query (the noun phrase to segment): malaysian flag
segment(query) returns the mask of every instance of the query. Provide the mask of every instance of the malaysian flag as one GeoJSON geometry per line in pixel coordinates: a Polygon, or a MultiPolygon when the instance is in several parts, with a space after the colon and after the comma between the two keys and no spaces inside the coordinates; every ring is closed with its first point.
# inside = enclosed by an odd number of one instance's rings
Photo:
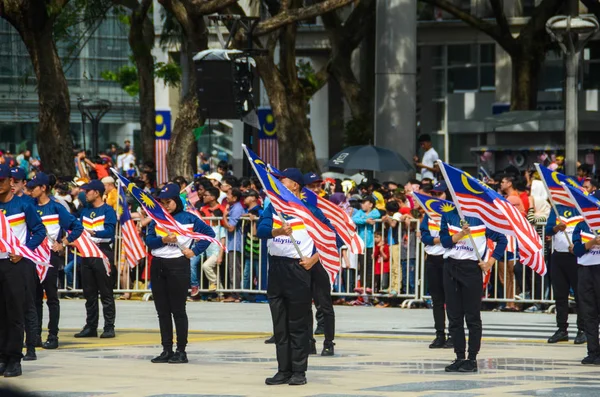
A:
{"type": "Polygon", "coordinates": [[[445,200],[422,194],[416,192],[412,192],[413,197],[422,208],[425,212],[435,223],[440,224],[441,219],[443,212],[450,212],[454,210],[455,206],[450,202],[445,200]]]}
{"type": "Polygon", "coordinates": [[[580,190],[584,190],[574,179],[555,171],[553,171],[546,167],[542,166],[536,163],[535,166],[546,188],[551,199],[554,203],[570,207],[574,207],[575,206],[570,197],[561,184],[561,182],[572,186],[580,190]]]}
{"type": "Polygon", "coordinates": [[[122,184],[126,186],[127,190],[142,206],[151,219],[167,232],[174,233],[181,236],[185,236],[192,239],[208,241],[216,244],[222,248],[224,248],[222,244],[219,240],[206,235],[189,230],[186,229],[180,224],[155,200],[145,192],[139,188],[133,183],[126,178],[118,174],[117,170],[112,169],[113,173],[117,176],[122,184]]]}
{"type": "Polygon", "coordinates": [[[508,201],[486,185],[473,178],[464,172],[441,161],[437,161],[455,201],[454,202],[462,216],[468,216],[478,218],[490,229],[503,234],[510,235],[516,238],[523,264],[531,268],[541,275],[545,275],[546,271],[543,248],[541,240],[535,229],[519,211],[508,201]]]}
{"type": "Polygon", "coordinates": [[[2,211],[0,211],[0,252],[11,253],[28,259],[35,263],[37,272],[41,282],[45,279],[48,270],[50,259],[50,251],[47,238],[34,250],[33,250],[22,244],[13,232],[8,220],[2,211]]]}
{"type": "Polygon", "coordinates": [[[71,243],[72,246],[76,248],[78,254],[83,258],[98,258],[102,259],[108,276],[111,272],[109,259],[101,250],[91,239],[90,235],[85,229],[80,237],[71,243]]]}
{"type": "Polygon", "coordinates": [[[171,135],[171,110],[156,110],[155,149],[156,175],[158,185],[168,182],[167,161],[167,153],[171,135]]]}
{"type": "Polygon", "coordinates": [[[121,183],[118,184],[119,194],[119,220],[122,232],[122,242],[124,246],[126,258],[131,268],[135,267],[141,259],[146,257],[146,251],[145,246],[139,234],[136,226],[131,216],[123,189],[121,183]]]}
{"type": "Polygon", "coordinates": [[[582,191],[569,185],[562,183],[563,188],[570,198],[592,231],[600,230],[600,201],[586,191],[582,191]]]}
{"type": "Polygon", "coordinates": [[[270,164],[277,168],[279,167],[279,152],[277,136],[274,116],[270,107],[259,107],[257,110],[258,119],[261,127],[259,133],[259,151],[259,155],[266,164],[270,164]]]}
{"type": "Polygon", "coordinates": [[[282,213],[300,219],[304,224],[309,235],[313,240],[318,253],[320,262],[330,277],[330,281],[332,286],[340,266],[339,256],[336,243],[336,233],[329,227],[316,218],[308,208],[304,205],[300,199],[292,194],[278,179],[274,177],[267,171],[265,163],[254,153],[244,145],[242,146],[248,157],[252,166],[273,206],[278,213],[282,213]]]}

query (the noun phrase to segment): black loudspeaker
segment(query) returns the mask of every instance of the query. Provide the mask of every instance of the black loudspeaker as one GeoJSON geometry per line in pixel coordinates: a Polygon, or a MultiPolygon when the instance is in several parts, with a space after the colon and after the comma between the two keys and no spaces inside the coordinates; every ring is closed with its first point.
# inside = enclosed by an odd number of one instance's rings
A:
{"type": "Polygon", "coordinates": [[[197,84],[197,93],[200,114],[205,118],[214,119],[240,119],[254,108],[252,97],[253,71],[246,62],[223,60],[210,60],[202,59],[194,61],[197,84]]]}

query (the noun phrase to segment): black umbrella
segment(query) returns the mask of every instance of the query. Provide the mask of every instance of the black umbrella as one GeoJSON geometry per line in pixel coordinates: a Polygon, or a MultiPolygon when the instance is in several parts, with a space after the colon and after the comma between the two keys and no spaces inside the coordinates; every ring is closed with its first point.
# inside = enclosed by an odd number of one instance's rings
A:
{"type": "Polygon", "coordinates": [[[397,152],[371,145],[355,146],[349,147],[336,154],[327,164],[330,167],[335,167],[343,169],[381,171],[409,171],[413,170],[413,166],[403,157],[397,152]]]}

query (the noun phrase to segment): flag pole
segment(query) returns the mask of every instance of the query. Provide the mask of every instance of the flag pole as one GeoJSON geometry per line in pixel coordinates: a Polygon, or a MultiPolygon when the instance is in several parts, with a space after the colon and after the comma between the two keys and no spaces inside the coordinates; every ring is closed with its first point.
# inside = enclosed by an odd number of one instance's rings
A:
{"type": "MultiPolygon", "coordinates": [[[[551,193],[544,177],[543,176],[542,172],[541,172],[539,163],[534,163],[534,165],[542,181],[547,193],[549,197],[550,203],[556,216],[557,220],[560,220],[560,216],[555,203],[552,197],[551,193]]],[[[570,247],[573,245],[566,231],[564,229],[563,233],[570,247]]]]}
{"type": "MultiPolygon", "coordinates": [[[[466,222],[464,215],[463,215],[457,200],[456,195],[451,183],[446,184],[451,193],[455,201],[455,207],[461,219],[461,227],[463,224],[463,222],[466,222]]],[[[470,241],[475,252],[479,262],[483,262],[482,258],[478,250],[471,233],[469,231],[468,236],[470,241]]],[[[443,174],[444,178],[447,182],[449,181],[449,179],[443,164],[442,160],[437,160],[438,165],[443,174]]]]}

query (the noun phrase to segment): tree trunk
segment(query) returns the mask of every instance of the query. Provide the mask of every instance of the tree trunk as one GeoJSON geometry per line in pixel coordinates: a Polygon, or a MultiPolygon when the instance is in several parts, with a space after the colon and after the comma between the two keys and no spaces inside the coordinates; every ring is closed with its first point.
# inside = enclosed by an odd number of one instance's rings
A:
{"type": "Polygon", "coordinates": [[[537,106],[538,80],[539,75],[545,56],[545,52],[543,48],[540,50],[535,43],[530,45],[523,45],[519,46],[520,51],[511,55],[512,65],[511,107],[510,111],[521,110],[535,110],[537,106]]]}
{"type": "Polygon", "coordinates": [[[37,135],[38,150],[43,168],[47,171],[62,176],[76,175],[73,158],[73,144],[70,132],[70,101],[68,87],[53,38],[51,24],[36,32],[29,30],[32,26],[36,26],[34,22],[22,31],[21,35],[29,53],[37,79],[37,86],[39,101],[39,127],[37,135]]]}
{"type": "Polygon", "coordinates": [[[154,59],[151,52],[154,38],[153,27],[146,16],[146,11],[142,14],[133,9],[131,19],[131,23],[129,37],[129,43],[138,72],[139,88],[140,122],[141,130],[142,152],[142,158],[146,161],[154,159],[154,149],[156,122],[155,113],[154,59]]]}
{"type": "Polygon", "coordinates": [[[73,158],[73,144],[70,132],[70,101],[68,87],[53,38],[53,22],[49,19],[45,4],[33,1],[16,4],[10,4],[2,3],[0,13],[20,34],[29,54],[37,80],[37,87],[39,102],[39,124],[37,136],[38,149],[44,169],[60,176],[71,176],[75,174],[75,170],[73,158]]]}
{"type": "Polygon", "coordinates": [[[279,164],[281,169],[292,167],[299,168],[305,172],[313,171],[318,173],[319,167],[316,158],[314,145],[310,131],[308,120],[306,115],[307,101],[303,93],[293,93],[291,85],[284,84],[282,77],[273,60],[272,55],[255,57],[259,73],[267,92],[275,119],[279,149],[279,164]]]}
{"type": "Polygon", "coordinates": [[[180,107],[179,114],[174,125],[169,146],[167,162],[168,167],[169,179],[172,179],[177,176],[183,176],[188,180],[192,178],[195,173],[196,167],[195,154],[196,156],[196,144],[192,129],[199,125],[198,110],[198,102],[195,93],[190,93],[182,102],[180,107]]]}

